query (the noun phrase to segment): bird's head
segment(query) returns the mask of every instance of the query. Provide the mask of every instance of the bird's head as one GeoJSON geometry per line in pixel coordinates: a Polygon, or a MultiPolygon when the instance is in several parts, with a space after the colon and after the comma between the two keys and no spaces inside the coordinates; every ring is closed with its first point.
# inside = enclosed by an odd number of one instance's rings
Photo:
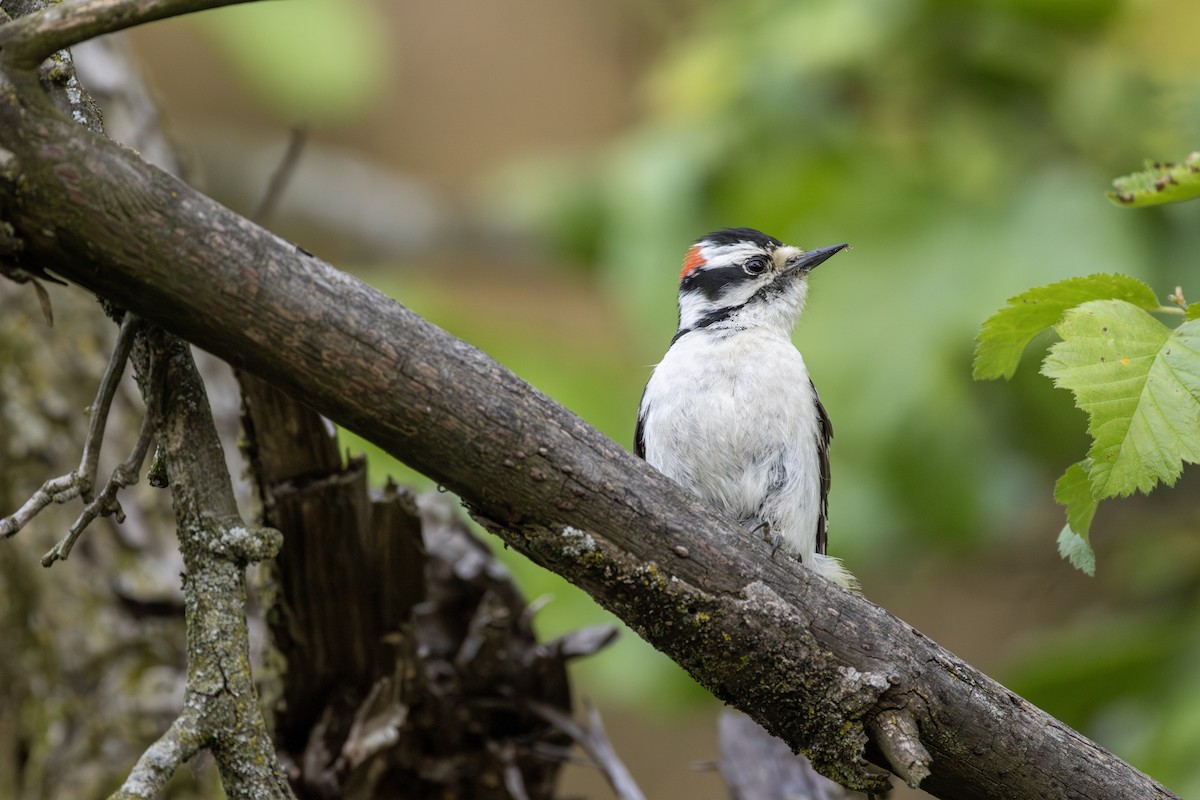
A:
{"type": "Polygon", "coordinates": [[[749,228],[728,228],[706,235],[694,243],[685,255],[679,288],[680,332],[730,321],[740,326],[770,326],[790,331],[802,311],[807,292],[807,275],[815,267],[849,245],[841,244],[809,251],[785,244],[773,237],[749,228]]]}

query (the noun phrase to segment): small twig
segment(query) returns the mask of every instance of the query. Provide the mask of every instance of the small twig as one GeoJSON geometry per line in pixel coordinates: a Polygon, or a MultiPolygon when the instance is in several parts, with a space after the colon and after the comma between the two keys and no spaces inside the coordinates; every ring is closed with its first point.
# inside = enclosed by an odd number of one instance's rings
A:
{"type": "MultiPolygon", "coordinates": [[[[36,292],[44,318],[49,326],[53,328],[53,312],[49,294],[38,278],[43,278],[51,282],[65,285],[65,283],[42,270],[31,265],[18,266],[15,260],[24,248],[24,242],[17,237],[11,225],[0,222],[0,275],[18,283],[30,283],[36,292]]],[[[8,17],[0,17],[0,22],[6,21],[8,17]]]]}
{"type": "Polygon", "coordinates": [[[396,702],[391,679],[383,678],[376,682],[367,696],[355,712],[350,729],[338,758],[333,765],[333,771],[340,774],[355,768],[378,753],[395,745],[399,738],[399,733],[408,716],[408,707],[396,702]]]}
{"type": "Polygon", "coordinates": [[[528,751],[531,755],[540,759],[554,763],[580,766],[593,767],[594,763],[591,759],[576,755],[571,744],[564,747],[552,745],[544,742],[535,742],[530,745],[528,751]]]}
{"type": "Polygon", "coordinates": [[[45,321],[49,327],[53,327],[54,322],[53,311],[50,297],[45,287],[35,278],[30,280],[38,298],[40,307],[45,321]]]}
{"type": "Polygon", "coordinates": [[[129,457],[116,467],[101,493],[87,504],[68,532],[41,560],[43,566],[48,567],[58,560],[66,560],[77,539],[96,517],[114,515],[120,523],[124,521],[124,515],[116,498],[117,492],[138,482],[141,466],[156,435],[160,420],[161,397],[160,370],[152,368],[146,399],[147,410],[142,422],[135,445],[129,457]]]}
{"type": "Polygon", "coordinates": [[[91,419],[79,467],[68,474],[47,480],[14,514],[0,519],[0,536],[11,537],[17,533],[42,510],[53,503],[62,504],[80,496],[91,505],[100,451],[109,412],[114,394],[124,371],[136,331],[141,322],[134,314],[127,314],[119,329],[116,343],[98,390],[96,399],[90,408],[91,419]]]}
{"type": "Polygon", "coordinates": [[[524,776],[517,762],[517,754],[516,745],[510,740],[505,740],[501,742],[487,741],[487,750],[501,763],[504,785],[509,797],[513,800],[531,800],[525,785],[524,776]]]}
{"type": "Polygon", "coordinates": [[[1186,311],[1188,304],[1183,294],[1182,287],[1178,285],[1175,289],[1174,293],[1168,296],[1168,300],[1180,308],[1186,311]]]}
{"type": "Polygon", "coordinates": [[[555,654],[564,661],[590,656],[602,650],[616,640],[619,632],[615,625],[603,624],[574,630],[555,639],[545,645],[546,649],[555,654]]]}
{"type": "Polygon", "coordinates": [[[546,704],[532,702],[528,705],[535,713],[567,735],[583,749],[602,772],[619,800],[646,800],[644,795],[608,740],[599,713],[595,707],[588,703],[588,726],[585,727],[558,709],[546,704]]]}
{"type": "Polygon", "coordinates": [[[901,778],[913,789],[918,789],[922,781],[930,775],[932,758],[921,741],[917,724],[910,713],[900,710],[890,709],[882,712],[868,723],[868,727],[895,774],[901,778]]]}
{"type": "Polygon", "coordinates": [[[141,319],[127,312],[119,328],[113,352],[101,381],[96,400],[88,410],[91,417],[88,434],[84,444],[79,476],[81,480],[80,495],[87,502],[91,502],[102,442],[113,398],[124,373],[126,363],[134,341],[134,336],[141,324],[141,319]]]}
{"type": "Polygon", "coordinates": [[[15,513],[0,520],[0,534],[7,538],[16,534],[35,516],[44,508],[54,502],[66,502],[79,495],[78,483],[74,472],[47,480],[15,513]]]}
{"type": "Polygon", "coordinates": [[[270,177],[266,191],[251,215],[250,219],[261,224],[273,213],[294,174],[308,137],[307,127],[298,126],[291,129],[287,147],[281,160],[270,177]]]}
{"type": "Polygon", "coordinates": [[[153,21],[219,7],[254,1],[250,0],[86,0],[78,3],[54,5],[0,26],[0,59],[17,68],[32,69],[56,51],[93,38],[153,21]]]}
{"type": "Polygon", "coordinates": [[[110,796],[108,800],[151,800],[156,797],[178,767],[194,756],[198,750],[193,741],[194,737],[183,736],[189,724],[189,713],[187,708],[162,735],[143,753],[120,788],[110,796]]]}

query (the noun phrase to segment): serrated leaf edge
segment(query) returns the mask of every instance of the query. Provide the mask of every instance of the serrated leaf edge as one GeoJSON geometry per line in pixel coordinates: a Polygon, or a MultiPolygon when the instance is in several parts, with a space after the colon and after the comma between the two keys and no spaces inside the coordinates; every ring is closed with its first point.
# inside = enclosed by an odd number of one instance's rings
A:
{"type": "MultiPolygon", "coordinates": [[[[1095,300],[1120,299],[1144,310],[1150,310],[1160,307],[1152,288],[1139,279],[1119,273],[1094,273],[1090,275],[1072,277],[1039,287],[1034,287],[1008,298],[1004,306],[989,316],[982,324],[976,336],[972,365],[972,376],[974,380],[993,380],[997,378],[1011,379],[1019,365],[1025,351],[1038,335],[1057,326],[1068,312],[1084,304],[1095,300]],[[1001,346],[996,342],[987,340],[986,335],[1001,319],[1020,306],[1043,302],[1045,295],[1069,285],[1081,287],[1087,286],[1088,282],[1098,283],[1106,278],[1116,284],[1124,282],[1131,295],[1138,290],[1144,290],[1144,303],[1132,302],[1125,297],[1115,298],[1111,290],[1105,294],[1083,299],[1074,305],[1061,310],[1057,319],[1029,335],[1020,346],[1016,358],[1002,370],[984,372],[980,365],[982,351],[990,345],[1001,346]]],[[[1016,346],[1010,345],[1011,349],[1017,350],[1016,346]]]]}
{"type": "Polygon", "coordinates": [[[1074,531],[1069,524],[1063,527],[1058,537],[1057,543],[1059,554],[1076,568],[1091,577],[1095,577],[1095,554],[1086,535],[1082,535],[1074,531]]]}

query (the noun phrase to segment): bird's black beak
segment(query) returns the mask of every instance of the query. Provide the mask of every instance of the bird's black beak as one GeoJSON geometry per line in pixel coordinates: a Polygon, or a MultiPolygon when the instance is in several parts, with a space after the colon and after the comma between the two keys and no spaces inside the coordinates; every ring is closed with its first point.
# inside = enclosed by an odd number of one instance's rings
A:
{"type": "Polygon", "coordinates": [[[837,253],[850,247],[848,243],[837,244],[805,252],[787,266],[786,273],[805,274],[837,253]]]}

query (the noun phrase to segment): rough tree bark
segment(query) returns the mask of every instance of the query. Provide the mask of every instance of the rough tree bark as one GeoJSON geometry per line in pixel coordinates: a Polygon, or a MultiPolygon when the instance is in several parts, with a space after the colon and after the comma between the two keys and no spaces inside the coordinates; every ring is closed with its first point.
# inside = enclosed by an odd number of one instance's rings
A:
{"type": "MultiPolygon", "coordinates": [[[[0,137],[9,154],[0,166],[0,215],[21,247],[9,255],[30,270],[48,268],[278,386],[457,492],[479,520],[515,548],[584,588],[714,692],[811,757],[815,767],[849,786],[878,791],[884,781],[866,768],[867,757],[941,798],[1174,798],[1174,794],[986,677],[890,614],[780,558],[729,521],[715,518],[695,498],[479,352],[393,302],[59,115],[0,49],[0,137]]],[[[13,40],[0,26],[0,48],[13,40]]]]}
{"type": "Polygon", "coordinates": [[[187,627],[187,681],[183,711],[166,733],[144,754],[121,789],[111,797],[123,799],[152,798],[180,764],[203,747],[214,753],[225,792],[231,798],[292,798],[262,715],[250,668],[249,639],[245,615],[245,569],[248,564],[275,556],[282,541],[279,531],[245,524],[241,519],[202,382],[186,342],[153,327],[136,337],[131,357],[147,402],[147,419],[162,419],[157,438],[164,478],[169,482],[185,569],[184,592],[187,627]]]}
{"type": "Polygon", "coordinates": [[[568,742],[561,729],[536,713],[542,706],[569,717],[570,697],[565,661],[600,649],[616,634],[612,629],[585,629],[543,645],[533,635],[531,609],[504,570],[447,507],[449,499],[436,494],[421,501],[390,483],[377,496],[369,497],[364,459],[343,465],[333,430],[319,415],[253,375],[240,374],[246,446],[263,501],[264,522],[284,532],[284,544],[274,564],[275,601],[269,614],[274,643],[287,664],[275,719],[275,739],[299,798],[455,797],[474,800],[551,799],[568,742]]]}
{"type": "MultiPolygon", "coordinates": [[[[292,796],[279,764],[251,676],[244,579],[247,564],[272,557],[279,547],[279,532],[242,523],[203,384],[186,342],[110,304],[105,311],[122,320],[116,346],[95,402],[79,468],[62,477],[49,480],[11,517],[0,520],[0,533],[10,537],[51,501],[56,503],[78,496],[85,508],[67,533],[41,560],[45,567],[68,557],[77,539],[97,517],[125,518],[116,493],[138,481],[143,461],[152,444],[158,445],[151,484],[170,485],[179,549],[185,569],[183,585],[187,665],[182,709],[164,733],[145,750],[122,785],[110,796],[129,800],[155,796],[178,767],[202,749],[212,752],[225,792],[232,798],[284,798],[292,796]],[[146,410],[133,451],[106,480],[100,480],[97,467],[111,402],[127,361],[133,364],[146,410]]],[[[74,17],[40,0],[12,0],[0,5],[0,12],[28,13],[20,22],[35,33],[15,44],[3,36],[24,28],[16,24],[0,26],[0,60],[6,64],[6,76],[27,87],[51,113],[67,114],[80,128],[102,137],[101,117],[91,97],[80,90],[69,52],[60,50],[44,63],[21,52],[21,46],[44,35],[50,42],[70,31],[92,31],[98,23],[91,14],[107,2],[76,7],[82,16],[74,17]]],[[[23,281],[42,273],[39,266],[14,270],[6,258],[0,270],[23,281]]],[[[45,293],[35,279],[45,315],[50,320],[45,293]]]]}

